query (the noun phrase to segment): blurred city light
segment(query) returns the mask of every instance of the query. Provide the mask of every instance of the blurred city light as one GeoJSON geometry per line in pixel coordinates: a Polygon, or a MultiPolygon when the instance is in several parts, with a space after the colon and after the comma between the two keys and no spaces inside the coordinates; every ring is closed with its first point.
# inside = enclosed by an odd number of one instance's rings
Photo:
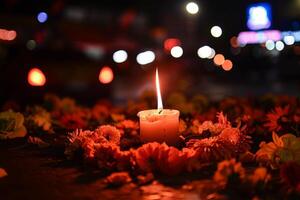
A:
{"type": "Polygon", "coordinates": [[[99,77],[99,81],[103,84],[107,84],[111,82],[112,82],[112,81],[114,77],[114,76],[113,72],[111,68],[107,66],[105,66],[100,70],[99,77]]]}
{"type": "Polygon", "coordinates": [[[271,50],[273,50],[275,47],[275,42],[272,40],[267,40],[265,44],[266,48],[266,49],[271,50]]]}
{"type": "Polygon", "coordinates": [[[213,59],[216,53],[214,49],[212,47],[211,50],[210,55],[206,58],[210,59],[213,59]]]}
{"type": "Polygon", "coordinates": [[[238,36],[238,42],[240,46],[242,46],[248,44],[259,44],[264,43],[268,40],[278,41],[281,40],[282,36],[281,32],[278,30],[267,30],[265,31],[260,31],[256,32],[252,31],[244,32],[240,32],[238,36]]]}
{"type": "Polygon", "coordinates": [[[193,15],[198,13],[199,9],[199,6],[194,2],[190,2],[186,4],[186,10],[188,13],[193,15]]]}
{"type": "Polygon", "coordinates": [[[230,43],[233,48],[237,48],[239,46],[238,41],[236,36],[233,36],[232,38],[231,36],[230,43]]]}
{"type": "Polygon", "coordinates": [[[47,13],[43,12],[40,12],[39,14],[38,12],[37,19],[40,23],[43,23],[47,21],[48,17],[47,13]]]}
{"type": "Polygon", "coordinates": [[[213,60],[215,65],[220,66],[224,63],[225,59],[225,58],[222,54],[219,54],[215,55],[215,56],[213,60]]]}
{"type": "Polygon", "coordinates": [[[213,26],[210,31],[212,36],[216,38],[220,37],[222,35],[222,31],[221,27],[217,26],[213,26]]]}
{"type": "Polygon", "coordinates": [[[180,46],[181,44],[180,40],[175,38],[169,38],[165,40],[164,43],[164,48],[168,53],[173,47],[177,46],[180,46]]]}
{"type": "Polygon", "coordinates": [[[114,62],[118,63],[122,63],[126,61],[128,57],[128,55],[126,51],[124,50],[119,50],[113,53],[113,58],[114,62]]]}
{"type": "Polygon", "coordinates": [[[40,69],[36,68],[33,68],[29,71],[28,76],[28,83],[32,86],[44,86],[46,82],[46,78],[44,74],[40,69]]]}
{"type": "Polygon", "coordinates": [[[29,40],[26,44],[27,49],[32,50],[36,47],[36,43],[35,40],[29,40]]]}
{"type": "Polygon", "coordinates": [[[16,31],[12,30],[0,29],[0,40],[2,40],[11,41],[15,39],[17,35],[16,31]]]}
{"type": "Polygon", "coordinates": [[[174,58],[178,58],[182,56],[183,54],[183,50],[180,46],[176,46],[172,48],[170,52],[171,54],[174,58]]]}
{"type": "Polygon", "coordinates": [[[204,47],[199,48],[197,52],[198,56],[201,58],[209,58],[213,53],[213,51],[211,47],[207,46],[202,46],[204,47]]]}
{"type": "Polygon", "coordinates": [[[223,70],[228,71],[230,71],[231,70],[233,66],[232,61],[228,60],[225,60],[223,64],[222,65],[223,70]]]}
{"type": "Polygon", "coordinates": [[[257,30],[270,28],[271,24],[271,8],[270,4],[266,3],[258,3],[256,4],[252,4],[252,5],[248,7],[247,12],[248,17],[247,18],[247,27],[251,30],[257,30]]]}
{"type": "Polygon", "coordinates": [[[136,59],[138,63],[138,64],[143,65],[149,64],[150,63],[154,61],[155,59],[155,55],[153,51],[144,51],[146,52],[139,53],[136,58],[136,59]]]}
{"type": "Polygon", "coordinates": [[[286,35],[288,36],[284,36],[283,39],[286,45],[293,45],[295,43],[295,39],[294,36],[290,35],[286,35]]]}
{"type": "Polygon", "coordinates": [[[277,41],[275,44],[275,46],[278,51],[282,51],[284,48],[284,43],[281,41],[277,41]]]}

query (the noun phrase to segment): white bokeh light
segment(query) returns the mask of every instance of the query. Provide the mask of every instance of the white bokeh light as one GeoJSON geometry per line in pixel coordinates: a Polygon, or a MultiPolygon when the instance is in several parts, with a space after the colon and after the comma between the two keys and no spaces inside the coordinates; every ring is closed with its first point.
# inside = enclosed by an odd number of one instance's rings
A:
{"type": "Polygon", "coordinates": [[[282,51],[284,48],[284,43],[281,41],[277,41],[275,44],[275,46],[278,51],[282,51]]]}
{"type": "Polygon", "coordinates": [[[137,55],[136,59],[138,63],[138,64],[143,65],[149,64],[150,63],[154,61],[155,59],[155,55],[153,51],[144,51],[146,52],[142,52],[137,55]]]}
{"type": "Polygon", "coordinates": [[[295,43],[295,39],[294,36],[290,35],[286,36],[285,35],[283,39],[286,45],[293,45],[295,43]]]}
{"type": "Polygon", "coordinates": [[[199,11],[199,6],[194,2],[190,2],[186,4],[186,10],[188,13],[193,15],[198,13],[199,11]]]}
{"type": "Polygon", "coordinates": [[[275,48],[275,42],[272,40],[267,40],[265,44],[266,48],[267,49],[271,51],[272,50],[275,48]]]}
{"type": "Polygon", "coordinates": [[[199,57],[205,59],[203,58],[207,58],[211,57],[212,53],[213,55],[213,49],[211,47],[207,46],[202,46],[204,47],[199,48],[197,52],[197,53],[199,57]]]}
{"type": "Polygon", "coordinates": [[[172,48],[170,52],[171,54],[174,58],[178,58],[182,56],[183,54],[183,50],[180,46],[176,46],[172,48]]]}
{"type": "Polygon", "coordinates": [[[122,63],[126,61],[128,57],[128,55],[126,51],[124,50],[119,50],[113,53],[113,58],[114,62],[118,63],[122,63]]]}
{"type": "Polygon", "coordinates": [[[217,26],[213,26],[210,31],[212,36],[216,38],[220,37],[222,35],[222,31],[221,27],[217,26]]]}
{"type": "Polygon", "coordinates": [[[215,50],[212,48],[211,47],[211,52],[210,55],[206,58],[210,59],[213,59],[216,54],[215,50]]]}

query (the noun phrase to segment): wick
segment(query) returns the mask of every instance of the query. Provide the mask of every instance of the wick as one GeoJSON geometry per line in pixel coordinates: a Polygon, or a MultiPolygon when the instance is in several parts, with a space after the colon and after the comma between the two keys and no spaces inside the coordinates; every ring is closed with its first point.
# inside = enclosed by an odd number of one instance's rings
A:
{"type": "Polygon", "coordinates": [[[162,110],[161,108],[159,111],[159,114],[161,114],[162,110]]]}

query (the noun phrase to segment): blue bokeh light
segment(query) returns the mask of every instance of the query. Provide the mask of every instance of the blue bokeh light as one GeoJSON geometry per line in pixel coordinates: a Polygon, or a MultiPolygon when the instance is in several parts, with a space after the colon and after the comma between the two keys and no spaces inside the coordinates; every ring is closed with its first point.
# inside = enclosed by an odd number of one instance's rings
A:
{"type": "Polygon", "coordinates": [[[271,5],[268,3],[258,3],[254,4],[251,4],[247,9],[247,27],[251,30],[256,30],[267,29],[271,27],[272,16],[271,9],[271,5]]]}
{"type": "Polygon", "coordinates": [[[47,21],[48,17],[47,13],[43,12],[40,12],[37,16],[37,20],[41,23],[43,23],[47,21]]]}

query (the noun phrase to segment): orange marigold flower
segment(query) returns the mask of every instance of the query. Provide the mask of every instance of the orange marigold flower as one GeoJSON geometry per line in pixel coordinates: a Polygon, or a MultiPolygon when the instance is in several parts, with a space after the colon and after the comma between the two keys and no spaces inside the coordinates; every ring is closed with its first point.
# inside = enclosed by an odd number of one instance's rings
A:
{"type": "Polygon", "coordinates": [[[108,185],[113,186],[117,186],[115,187],[123,185],[127,183],[130,183],[132,180],[128,173],[129,172],[116,172],[114,173],[113,173],[105,179],[105,181],[108,185]]]}
{"type": "Polygon", "coordinates": [[[110,125],[103,125],[99,127],[95,130],[95,131],[98,135],[103,137],[107,139],[107,141],[111,142],[115,144],[119,144],[120,142],[121,135],[119,130],[115,127],[110,125]]]}
{"type": "Polygon", "coordinates": [[[95,141],[100,142],[107,141],[102,138],[99,138],[98,135],[91,131],[87,130],[84,131],[80,129],[78,129],[73,132],[69,134],[68,138],[68,142],[65,149],[65,154],[69,159],[73,158],[76,153],[76,152],[80,152],[80,149],[82,152],[80,153],[84,153],[86,158],[92,158],[94,153],[93,146],[95,142],[95,141]]]}
{"type": "Polygon", "coordinates": [[[129,151],[121,151],[119,147],[113,143],[104,143],[100,144],[95,144],[95,157],[97,161],[99,168],[109,170],[127,170],[130,168],[131,164],[131,152],[129,151]]]}
{"type": "Polygon", "coordinates": [[[289,107],[288,105],[283,108],[279,107],[277,107],[271,112],[267,114],[267,123],[264,124],[264,126],[268,128],[269,131],[278,131],[282,130],[282,126],[281,122],[287,122],[288,120],[286,116],[287,115],[289,114],[289,107]]]}
{"type": "Polygon", "coordinates": [[[87,126],[87,122],[78,115],[76,114],[65,114],[60,118],[59,122],[60,120],[60,122],[65,128],[70,129],[76,129],[85,128],[87,126]]]}
{"type": "Polygon", "coordinates": [[[98,104],[99,105],[95,105],[92,109],[91,112],[92,118],[98,121],[100,121],[104,120],[109,117],[110,113],[108,108],[107,106],[98,104]]]}
{"type": "Polygon", "coordinates": [[[213,178],[215,182],[216,182],[221,185],[226,185],[228,181],[230,176],[234,176],[237,175],[241,181],[245,176],[245,170],[242,166],[240,162],[236,162],[235,158],[230,160],[225,160],[219,163],[218,164],[217,170],[215,173],[213,178]]]}
{"type": "Polygon", "coordinates": [[[254,184],[256,184],[260,182],[265,183],[271,180],[271,175],[268,173],[267,168],[263,167],[258,167],[260,168],[256,168],[252,175],[249,177],[250,181],[254,184]]]}
{"type": "Polygon", "coordinates": [[[165,144],[161,144],[154,142],[152,143],[148,143],[139,148],[135,152],[135,160],[140,170],[147,173],[152,172],[159,172],[168,175],[174,175],[180,173],[185,167],[186,162],[188,158],[188,154],[177,149],[173,147],[170,147],[164,143],[165,144]]]}

